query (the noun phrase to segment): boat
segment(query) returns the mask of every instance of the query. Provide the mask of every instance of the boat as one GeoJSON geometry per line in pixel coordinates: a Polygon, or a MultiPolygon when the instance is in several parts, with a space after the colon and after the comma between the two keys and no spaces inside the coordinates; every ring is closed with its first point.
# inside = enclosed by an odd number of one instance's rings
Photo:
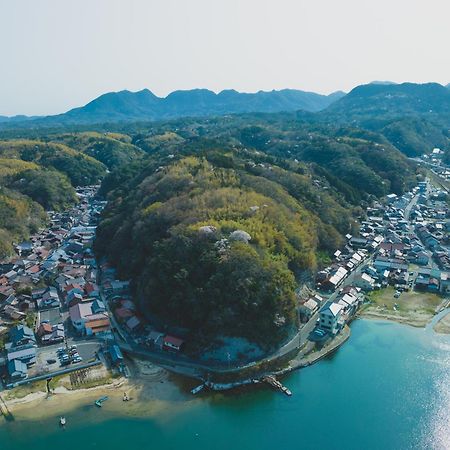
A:
{"type": "Polygon", "coordinates": [[[292,393],[287,387],[283,386],[281,388],[282,392],[286,394],[287,396],[291,396],[292,394],[292,393]]]}
{"type": "Polygon", "coordinates": [[[107,398],[109,397],[105,396],[103,397],[102,397],[95,401],[95,405],[98,407],[102,407],[102,403],[107,400],[109,399],[107,398]]]}
{"type": "Polygon", "coordinates": [[[66,418],[63,416],[61,416],[60,419],[60,426],[63,427],[66,425],[66,418]]]}
{"type": "Polygon", "coordinates": [[[123,396],[123,401],[129,401],[129,398],[127,393],[125,392],[123,396]]]}
{"type": "Polygon", "coordinates": [[[205,385],[203,384],[200,385],[196,387],[191,390],[191,393],[194,395],[200,392],[204,389],[205,385]]]}

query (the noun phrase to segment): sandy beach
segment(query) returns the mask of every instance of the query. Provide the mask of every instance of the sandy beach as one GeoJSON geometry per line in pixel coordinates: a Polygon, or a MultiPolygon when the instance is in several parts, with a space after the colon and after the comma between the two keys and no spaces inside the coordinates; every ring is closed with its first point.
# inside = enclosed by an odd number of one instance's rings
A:
{"type": "Polygon", "coordinates": [[[450,310],[449,313],[439,320],[433,327],[436,333],[443,334],[450,334],[450,310]]]}
{"type": "Polygon", "coordinates": [[[433,315],[429,313],[421,311],[422,312],[408,312],[390,311],[379,309],[376,307],[370,307],[363,310],[358,314],[361,318],[377,320],[387,320],[408,325],[415,327],[422,328],[426,326],[430,321],[433,317],[433,315]]]}
{"type": "Polygon", "coordinates": [[[110,380],[105,384],[93,387],[72,389],[67,388],[67,377],[58,380],[50,395],[46,391],[44,382],[39,385],[27,385],[18,395],[14,390],[1,392],[3,403],[15,419],[36,419],[36,410],[39,409],[39,418],[65,415],[78,408],[85,406],[94,407],[95,400],[103,396],[107,396],[108,400],[101,409],[103,414],[114,414],[118,412],[124,416],[153,416],[165,410],[188,405],[188,400],[195,400],[190,391],[191,386],[189,381],[184,380],[146,361],[134,361],[131,363],[133,374],[131,378],[127,379],[123,377],[110,380]],[[122,397],[126,391],[130,401],[124,402],[122,397]],[[31,391],[26,394],[25,388],[31,391]]]}

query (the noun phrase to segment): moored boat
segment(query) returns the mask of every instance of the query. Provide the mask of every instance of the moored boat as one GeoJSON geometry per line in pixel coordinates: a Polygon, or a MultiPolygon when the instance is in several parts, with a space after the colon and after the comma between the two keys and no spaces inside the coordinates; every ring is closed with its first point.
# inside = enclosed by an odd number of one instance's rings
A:
{"type": "Polygon", "coordinates": [[[95,405],[98,407],[102,407],[103,402],[109,399],[107,398],[109,397],[105,396],[103,397],[102,397],[95,401],[95,405]]]}
{"type": "Polygon", "coordinates": [[[200,392],[204,389],[205,385],[206,384],[202,384],[196,387],[191,390],[191,393],[194,395],[200,392]]]}

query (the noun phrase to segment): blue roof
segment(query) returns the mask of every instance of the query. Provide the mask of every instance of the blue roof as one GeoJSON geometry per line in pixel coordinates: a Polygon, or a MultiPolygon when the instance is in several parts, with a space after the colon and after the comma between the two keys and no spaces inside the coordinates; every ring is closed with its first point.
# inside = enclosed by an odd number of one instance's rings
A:
{"type": "Polygon", "coordinates": [[[16,359],[15,359],[8,362],[7,367],[9,375],[13,375],[14,373],[18,372],[22,373],[26,375],[27,373],[27,365],[21,361],[16,359]]]}
{"type": "Polygon", "coordinates": [[[16,325],[9,330],[9,334],[11,341],[15,344],[25,338],[35,342],[36,339],[34,333],[29,327],[22,325],[16,325]]]}
{"type": "Polygon", "coordinates": [[[123,359],[123,355],[120,349],[117,345],[113,345],[112,347],[111,345],[109,352],[110,350],[111,357],[113,362],[122,361],[123,359]]]}
{"type": "Polygon", "coordinates": [[[16,348],[12,348],[8,350],[8,352],[7,356],[9,361],[18,359],[23,360],[32,361],[30,360],[35,360],[36,356],[36,348],[30,345],[28,346],[24,346],[16,348]]]}

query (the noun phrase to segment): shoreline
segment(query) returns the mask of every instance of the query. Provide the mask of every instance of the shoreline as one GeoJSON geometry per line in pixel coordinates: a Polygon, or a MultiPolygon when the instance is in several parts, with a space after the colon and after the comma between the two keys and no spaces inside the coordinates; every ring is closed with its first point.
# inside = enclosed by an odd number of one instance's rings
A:
{"type": "Polygon", "coordinates": [[[366,310],[364,311],[360,311],[357,315],[358,318],[369,320],[386,320],[390,322],[398,323],[411,326],[415,328],[425,328],[430,322],[433,318],[435,316],[431,314],[426,318],[414,319],[410,317],[398,315],[386,312],[370,311],[366,310]]]}
{"type": "MultiPolygon", "coordinates": [[[[6,391],[0,392],[1,404],[13,415],[25,420],[35,420],[34,409],[39,407],[41,412],[40,418],[47,418],[67,414],[81,407],[94,406],[94,401],[103,396],[108,396],[106,411],[110,414],[120,412],[125,416],[148,417],[163,409],[175,404],[185,404],[198,399],[190,393],[191,386],[196,383],[192,379],[177,375],[148,361],[133,359],[133,364],[137,369],[138,373],[129,378],[120,377],[112,382],[86,388],[68,389],[63,386],[57,386],[50,395],[42,390],[30,393],[22,397],[10,398],[5,398],[6,391]],[[123,392],[128,394],[131,401],[123,402],[123,392]]],[[[291,359],[285,369],[275,370],[271,373],[278,376],[285,376],[294,371],[307,367],[336,352],[350,337],[350,329],[347,325],[345,330],[322,349],[291,359]]],[[[431,321],[413,321],[406,317],[400,317],[390,314],[376,313],[364,311],[358,314],[357,318],[377,321],[385,320],[424,329],[431,321]]],[[[450,310],[449,313],[434,325],[433,331],[438,334],[450,334],[450,310]],[[438,331],[439,325],[442,325],[443,331],[438,331]]],[[[246,380],[234,383],[217,383],[217,389],[210,385],[212,394],[240,385],[251,384],[246,380]]]]}
{"type": "MultiPolygon", "coordinates": [[[[182,386],[188,382],[146,361],[132,361],[135,365],[139,366],[139,374],[127,379],[123,377],[117,378],[111,383],[107,383],[92,387],[69,389],[60,385],[56,386],[50,395],[42,389],[28,394],[22,397],[7,398],[7,394],[14,391],[7,390],[0,392],[1,400],[0,404],[1,410],[10,413],[10,420],[37,420],[68,415],[80,409],[94,411],[101,410],[101,416],[107,417],[119,413],[124,416],[135,417],[151,417],[161,413],[171,405],[187,406],[192,399],[188,389],[182,386]],[[107,400],[102,408],[97,408],[94,404],[95,400],[106,395],[107,400]],[[125,402],[122,395],[126,392],[130,400],[125,402]],[[40,410],[37,418],[36,409],[40,410]]],[[[8,417],[3,415],[4,422],[8,424],[8,417]]]]}

